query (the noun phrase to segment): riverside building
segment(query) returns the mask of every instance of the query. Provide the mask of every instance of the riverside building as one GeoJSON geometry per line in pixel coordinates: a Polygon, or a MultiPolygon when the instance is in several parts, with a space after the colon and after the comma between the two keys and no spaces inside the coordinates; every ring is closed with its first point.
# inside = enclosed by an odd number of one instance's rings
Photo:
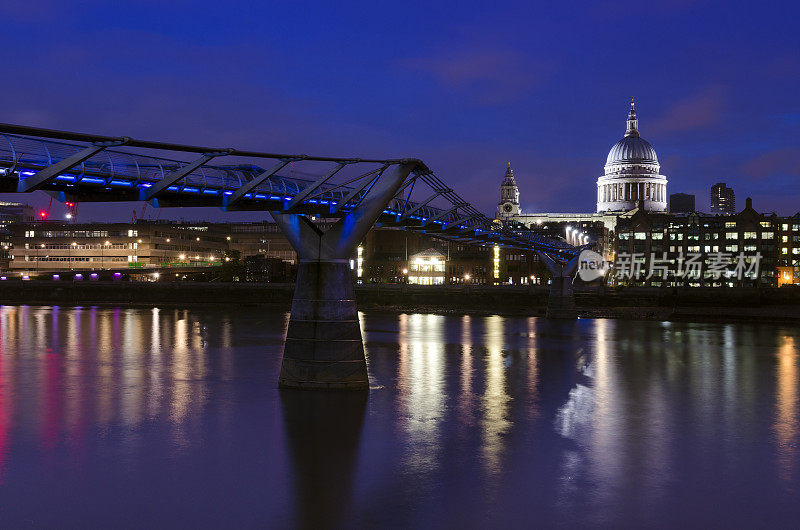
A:
{"type": "Polygon", "coordinates": [[[8,271],[30,274],[69,270],[131,270],[178,266],[204,266],[213,265],[232,255],[243,258],[254,255],[262,255],[294,263],[296,257],[288,242],[273,223],[177,223],[169,221],[138,221],[134,223],[73,223],[54,221],[13,224],[11,230],[8,271]]]}
{"type": "Polygon", "coordinates": [[[661,287],[686,286],[696,287],[703,286],[721,287],[752,286],[775,287],[800,283],[800,214],[790,217],[759,213],[752,206],[752,201],[748,198],[746,206],[741,212],[731,215],[719,215],[699,213],[680,214],[640,211],[618,223],[613,254],[631,256],[639,273],[621,280],[611,279],[612,283],[661,287]],[[738,279],[729,274],[715,274],[710,266],[712,260],[721,258],[735,261],[738,255],[760,256],[757,275],[738,279]],[[690,255],[699,255],[700,271],[695,277],[679,277],[675,274],[690,255]],[[669,270],[660,270],[656,263],[669,270]]]}

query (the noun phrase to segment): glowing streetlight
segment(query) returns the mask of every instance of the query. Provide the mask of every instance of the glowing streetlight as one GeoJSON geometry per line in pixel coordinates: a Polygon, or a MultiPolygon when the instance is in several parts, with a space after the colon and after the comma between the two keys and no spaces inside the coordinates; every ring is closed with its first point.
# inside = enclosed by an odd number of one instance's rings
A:
{"type": "Polygon", "coordinates": [[[71,245],[68,250],[69,250],[68,255],[69,266],[70,270],[72,269],[71,250],[77,247],[77,243],[73,241],[71,244],[71,245]]]}
{"type": "Polygon", "coordinates": [[[104,249],[110,246],[110,241],[106,240],[101,248],[101,269],[103,268],[104,264],[104,249]]]}

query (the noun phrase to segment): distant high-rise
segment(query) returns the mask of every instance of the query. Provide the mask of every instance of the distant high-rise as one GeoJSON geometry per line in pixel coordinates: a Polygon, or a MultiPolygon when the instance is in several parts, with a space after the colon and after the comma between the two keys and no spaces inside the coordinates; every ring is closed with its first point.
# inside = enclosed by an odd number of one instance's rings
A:
{"type": "Polygon", "coordinates": [[[669,196],[669,212],[674,213],[691,213],[695,211],[695,196],[692,194],[676,193],[669,196]]]}
{"type": "Polygon", "coordinates": [[[735,197],[733,189],[728,187],[725,183],[718,183],[711,187],[710,198],[710,209],[711,213],[720,214],[735,214],[735,197]]]}

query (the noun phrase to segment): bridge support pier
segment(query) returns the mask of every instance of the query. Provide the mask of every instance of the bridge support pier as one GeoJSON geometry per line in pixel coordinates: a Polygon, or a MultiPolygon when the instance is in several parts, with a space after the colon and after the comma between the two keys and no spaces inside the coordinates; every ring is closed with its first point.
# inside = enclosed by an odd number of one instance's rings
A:
{"type": "Polygon", "coordinates": [[[279,381],[279,388],[339,390],[367,390],[369,386],[366,363],[349,262],[357,246],[416,165],[416,160],[388,167],[358,205],[326,231],[322,231],[302,214],[270,213],[298,254],[299,266],[279,381]]]}
{"type": "Polygon", "coordinates": [[[573,278],[578,262],[578,256],[567,262],[561,262],[557,261],[543,253],[539,253],[540,257],[552,274],[552,282],[550,288],[546,317],[552,319],[576,319],[578,315],[574,297],[573,286],[573,278]]]}

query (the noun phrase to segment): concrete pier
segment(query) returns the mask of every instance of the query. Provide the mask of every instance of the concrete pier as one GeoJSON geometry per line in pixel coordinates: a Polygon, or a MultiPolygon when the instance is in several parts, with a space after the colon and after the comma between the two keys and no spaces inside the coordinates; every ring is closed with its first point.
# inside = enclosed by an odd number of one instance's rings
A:
{"type": "Polygon", "coordinates": [[[292,388],[338,390],[368,389],[369,385],[364,352],[350,270],[347,260],[301,260],[292,305],[279,383],[280,388],[292,388]]]}
{"type": "Polygon", "coordinates": [[[573,289],[573,284],[572,277],[555,277],[554,275],[550,288],[546,317],[552,319],[576,319],[578,316],[573,289]]]}
{"type": "Polygon", "coordinates": [[[394,165],[383,171],[355,207],[324,232],[307,217],[300,214],[270,212],[297,252],[299,260],[298,274],[279,381],[279,388],[339,390],[367,390],[369,386],[364,351],[358,318],[352,278],[348,260],[389,201],[398,191],[409,174],[418,164],[418,160],[408,160],[394,165]]]}
{"type": "Polygon", "coordinates": [[[556,261],[549,256],[543,253],[539,253],[541,259],[545,263],[552,275],[552,281],[549,294],[546,317],[553,319],[575,319],[578,317],[573,288],[573,279],[578,263],[578,256],[567,262],[556,261]]]}

